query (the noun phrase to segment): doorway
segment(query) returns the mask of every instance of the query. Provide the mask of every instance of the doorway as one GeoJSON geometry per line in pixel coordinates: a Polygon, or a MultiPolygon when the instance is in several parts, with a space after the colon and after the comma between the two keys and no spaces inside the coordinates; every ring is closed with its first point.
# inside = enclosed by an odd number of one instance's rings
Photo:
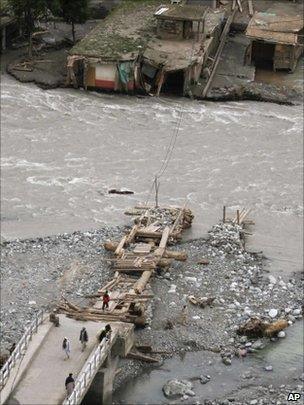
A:
{"type": "Polygon", "coordinates": [[[183,70],[179,70],[174,72],[166,74],[165,81],[162,87],[162,92],[172,94],[181,95],[183,94],[184,82],[184,72],[183,70]]]}
{"type": "Polygon", "coordinates": [[[251,60],[254,65],[260,68],[267,69],[273,69],[274,60],[275,52],[275,44],[256,41],[254,41],[252,45],[252,49],[251,60]]]}

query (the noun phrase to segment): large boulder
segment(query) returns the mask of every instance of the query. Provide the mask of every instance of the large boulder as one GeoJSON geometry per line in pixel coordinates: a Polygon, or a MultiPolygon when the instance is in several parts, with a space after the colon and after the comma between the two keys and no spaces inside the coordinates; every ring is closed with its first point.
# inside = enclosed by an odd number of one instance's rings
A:
{"type": "Polygon", "coordinates": [[[195,394],[192,390],[193,384],[189,381],[173,379],[174,380],[169,380],[163,387],[163,392],[166,397],[171,399],[178,398],[185,395],[194,396],[195,394]]]}

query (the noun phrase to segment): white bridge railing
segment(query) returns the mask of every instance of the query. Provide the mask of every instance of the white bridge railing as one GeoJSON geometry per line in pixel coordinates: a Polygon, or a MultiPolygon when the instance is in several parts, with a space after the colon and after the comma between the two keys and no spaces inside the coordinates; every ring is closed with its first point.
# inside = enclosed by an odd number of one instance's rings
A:
{"type": "Polygon", "coordinates": [[[80,403],[84,395],[88,388],[91,384],[98,370],[108,354],[107,351],[110,341],[106,340],[103,343],[102,341],[88,359],[85,367],[81,374],[77,378],[75,382],[75,387],[72,393],[69,397],[64,400],[63,405],[76,405],[80,403]]]}
{"type": "Polygon", "coordinates": [[[26,329],[25,332],[8,359],[0,371],[0,390],[2,390],[6,383],[10,375],[11,371],[14,367],[18,359],[22,357],[25,353],[33,334],[37,332],[39,325],[43,322],[44,316],[44,311],[39,311],[36,315],[34,319],[26,329]]]}

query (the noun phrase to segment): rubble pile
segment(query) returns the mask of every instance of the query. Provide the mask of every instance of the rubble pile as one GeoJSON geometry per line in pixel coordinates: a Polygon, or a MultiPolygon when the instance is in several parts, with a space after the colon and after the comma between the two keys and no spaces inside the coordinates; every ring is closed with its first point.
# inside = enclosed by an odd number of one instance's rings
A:
{"type": "MultiPolygon", "coordinates": [[[[156,208],[151,207],[144,211],[142,209],[140,219],[137,218],[135,221],[136,223],[140,220],[141,224],[147,225],[148,223],[157,226],[157,230],[162,230],[167,226],[173,226],[175,222],[178,218],[180,213],[180,208],[176,208],[172,207],[164,208],[160,207],[156,208]]],[[[190,209],[183,209],[182,227],[187,228],[191,226],[193,218],[194,217],[190,209]]],[[[136,213],[136,209],[133,213],[134,214],[136,213]]],[[[131,211],[128,212],[131,213],[131,211]]]]}
{"type": "Polygon", "coordinates": [[[225,254],[237,255],[241,255],[244,251],[241,238],[241,233],[243,229],[242,226],[236,224],[230,223],[219,223],[221,224],[214,225],[209,232],[209,238],[210,236],[209,242],[210,246],[217,247],[225,254]]]}

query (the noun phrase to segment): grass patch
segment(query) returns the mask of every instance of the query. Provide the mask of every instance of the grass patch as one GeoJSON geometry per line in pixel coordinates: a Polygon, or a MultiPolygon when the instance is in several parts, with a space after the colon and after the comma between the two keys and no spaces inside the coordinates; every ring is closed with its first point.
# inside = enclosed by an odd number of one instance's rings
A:
{"type": "Polygon", "coordinates": [[[164,1],[158,0],[125,0],[121,5],[116,8],[94,29],[81,41],[70,50],[70,54],[78,54],[90,57],[96,57],[106,60],[115,60],[119,59],[125,55],[130,53],[134,53],[134,57],[145,48],[148,41],[154,34],[156,25],[156,21],[153,15],[157,6],[164,3],[164,1]]]}

